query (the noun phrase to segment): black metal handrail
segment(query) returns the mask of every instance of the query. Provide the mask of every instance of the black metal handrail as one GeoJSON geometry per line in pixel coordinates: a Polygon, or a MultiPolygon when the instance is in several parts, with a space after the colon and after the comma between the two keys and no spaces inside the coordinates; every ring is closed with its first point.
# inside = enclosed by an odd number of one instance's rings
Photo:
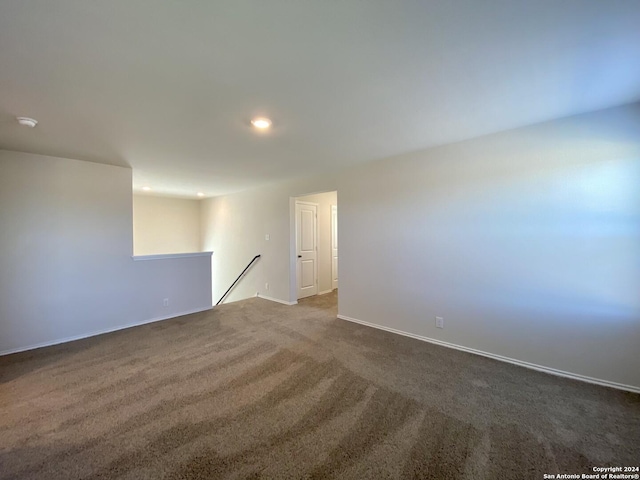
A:
{"type": "Polygon", "coordinates": [[[227,295],[241,278],[245,273],[257,259],[261,257],[261,255],[256,255],[249,263],[228,289],[216,304],[216,306],[220,304],[227,295]]]}

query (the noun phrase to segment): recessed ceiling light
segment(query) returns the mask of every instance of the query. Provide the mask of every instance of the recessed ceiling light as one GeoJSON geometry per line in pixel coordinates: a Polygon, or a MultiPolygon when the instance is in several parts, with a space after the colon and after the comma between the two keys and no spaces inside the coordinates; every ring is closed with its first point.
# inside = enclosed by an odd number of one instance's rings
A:
{"type": "Polygon", "coordinates": [[[255,118],[251,120],[251,124],[255,127],[259,129],[265,129],[269,128],[272,124],[271,120],[267,118],[261,117],[259,118],[255,118]]]}
{"type": "Polygon", "coordinates": [[[143,189],[141,190],[146,191],[151,191],[151,187],[145,186],[141,188],[143,189]]]}
{"type": "Polygon", "coordinates": [[[202,192],[198,192],[197,195],[199,197],[204,197],[204,193],[202,192]]]}
{"type": "Polygon", "coordinates": [[[16,117],[17,120],[20,125],[25,126],[32,128],[34,128],[37,124],[38,123],[35,119],[27,117],[16,117]]]}

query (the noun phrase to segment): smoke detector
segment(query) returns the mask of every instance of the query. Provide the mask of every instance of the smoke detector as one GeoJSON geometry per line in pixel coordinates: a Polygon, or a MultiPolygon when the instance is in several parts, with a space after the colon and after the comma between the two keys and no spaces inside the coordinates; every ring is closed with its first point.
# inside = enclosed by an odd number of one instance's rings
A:
{"type": "Polygon", "coordinates": [[[37,120],[27,117],[16,117],[17,120],[20,125],[28,127],[33,128],[38,124],[37,120]]]}

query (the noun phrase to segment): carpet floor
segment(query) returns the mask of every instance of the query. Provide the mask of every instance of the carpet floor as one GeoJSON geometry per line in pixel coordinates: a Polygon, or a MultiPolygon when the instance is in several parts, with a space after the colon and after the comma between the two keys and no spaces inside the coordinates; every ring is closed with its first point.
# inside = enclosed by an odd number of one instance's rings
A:
{"type": "Polygon", "coordinates": [[[310,478],[377,479],[385,478],[464,479],[542,479],[544,473],[590,473],[593,466],[623,466],[640,464],[640,395],[568,380],[339,320],[335,293],[306,299],[293,308],[257,298],[224,305],[213,310],[65,344],[0,358],[0,479],[125,479],[310,478]]]}

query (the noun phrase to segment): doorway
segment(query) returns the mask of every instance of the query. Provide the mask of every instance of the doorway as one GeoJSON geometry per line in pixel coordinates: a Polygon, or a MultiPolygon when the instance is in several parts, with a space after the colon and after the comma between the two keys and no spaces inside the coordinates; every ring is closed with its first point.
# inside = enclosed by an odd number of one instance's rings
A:
{"type": "Polygon", "coordinates": [[[298,200],[296,203],[296,231],[297,285],[298,299],[318,294],[318,218],[317,214],[318,204],[298,200]]]}
{"type": "Polygon", "coordinates": [[[292,240],[291,247],[291,280],[291,288],[292,300],[297,300],[311,296],[328,294],[338,288],[338,240],[337,191],[328,192],[291,198],[292,221],[291,226],[292,240]]]}
{"type": "Polygon", "coordinates": [[[337,219],[337,205],[331,205],[331,253],[332,267],[331,272],[332,286],[332,290],[338,289],[338,235],[337,230],[338,226],[337,219]]]}

